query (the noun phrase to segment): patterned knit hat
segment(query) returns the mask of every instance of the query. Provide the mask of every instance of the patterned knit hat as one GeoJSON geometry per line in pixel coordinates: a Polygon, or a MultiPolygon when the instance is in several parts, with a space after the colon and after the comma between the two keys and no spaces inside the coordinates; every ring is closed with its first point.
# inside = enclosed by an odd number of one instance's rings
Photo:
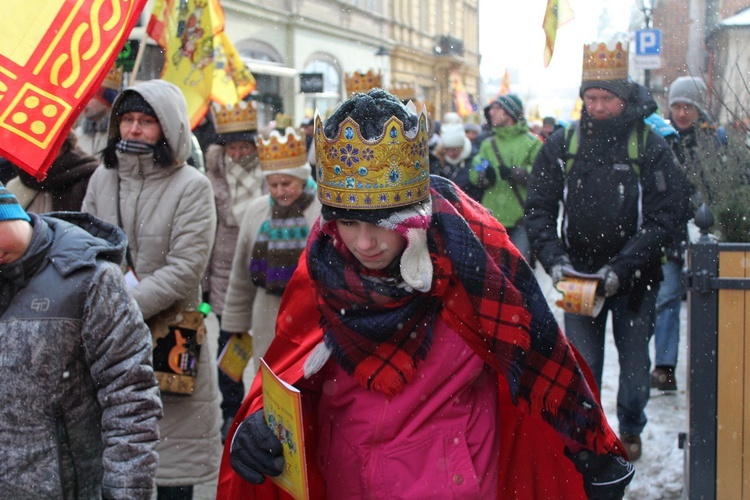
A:
{"type": "Polygon", "coordinates": [[[517,122],[524,120],[524,114],[523,103],[517,95],[513,94],[505,94],[498,97],[487,106],[484,109],[484,113],[488,123],[492,123],[489,117],[489,109],[494,104],[499,104],[507,114],[517,122]]]}
{"type": "Polygon", "coordinates": [[[30,218],[20,205],[16,197],[9,191],[5,187],[1,182],[0,185],[0,221],[19,220],[24,220],[30,223],[30,218]]]}

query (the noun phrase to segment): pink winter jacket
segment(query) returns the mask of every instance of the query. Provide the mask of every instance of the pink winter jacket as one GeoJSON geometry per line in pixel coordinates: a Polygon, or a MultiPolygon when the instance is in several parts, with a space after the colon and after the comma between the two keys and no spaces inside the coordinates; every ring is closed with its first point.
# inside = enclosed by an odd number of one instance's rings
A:
{"type": "Polygon", "coordinates": [[[428,358],[419,364],[417,375],[402,391],[390,400],[382,393],[366,390],[334,362],[329,361],[322,373],[322,389],[318,412],[320,442],[317,455],[318,464],[325,478],[328,499],[375,498],[491,498],[497,495],[498,448],[499,443],[497,375],[486,366],[459,335],[438,318],[435,325],[433,343],[428,358]]]}

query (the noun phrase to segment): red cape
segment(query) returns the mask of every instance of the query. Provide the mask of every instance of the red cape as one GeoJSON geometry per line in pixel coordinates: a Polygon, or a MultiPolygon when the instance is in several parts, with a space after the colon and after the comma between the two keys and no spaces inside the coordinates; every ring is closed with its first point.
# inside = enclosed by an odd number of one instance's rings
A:
{"type": "MultiPolygon", "coordinates": [[[[498,375],[500,434],[498,498],[531,499],[548,498],[571,499],[586,499],[582,479],[574,465],[564,454],[564,444],[559,434],[538,416],[525,413],[512,403],[505,378],[498,375]]],[[[285,381],[293,385],[303,377],[303,365],[313,348],[323,340],[319,313],[307,272],[306,259],[304,253],[299,262],[299,266],[285,292],[277,319],[276,336],[264,357],[269,366],[285,381]]],[[[262,407],[260,376],[256,376],[249,393],[233,422],[227,437],[222,459],[216,499],[288,499],[292,498],[269,480],[258,486],[246,482],[235,473],[230,464],[230,446],[236,429],[243,420],[262,407]]],[[[326,498],[322,476],[316,465],[314,445],[317,441],[315,419],[313,415],[305,415],[305,441],[313,445],[306,448],[311,499],[326,498]]],[[[624,449],[615,434],[603,419],[602,435],[596,441],[604,444],[608,451],[625,457],[624,449]]],[[[460,317],[443,311],[443,319],[461,336],[473,327],[472,318],[466,316],[460,317]]],[[[574,348],[574,353],[590,387],[596,387],[592,374],[582,358],[574,348]]],[[[461,301],[460,292],[457,288],[449,292],[446,303],[452,298],[461,301]]]]}

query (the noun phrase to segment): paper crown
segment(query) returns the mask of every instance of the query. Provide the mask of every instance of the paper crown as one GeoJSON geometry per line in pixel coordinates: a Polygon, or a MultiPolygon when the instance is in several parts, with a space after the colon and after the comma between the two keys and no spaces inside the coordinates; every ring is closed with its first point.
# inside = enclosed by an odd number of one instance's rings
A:
{"type": "Polygon", "coordinates": [[[262,170],[266,172],[294,168],[304,165],[307,161],[307,156],[306,143],[303,136],[299,135],[292,127],[287,127],[282,135],[276,130],[272,130],[267,140],[260,136],[256,140],[258,156],[262,170]]]}
{"type": "Polygon", "coordinates": [[[123,80],[123,67],[115,67],[113,66],[108,72],[101,84],[101,87],[108,89],[114,90],[119,93],[121,91],[123,80]]]}
{"type": "Polygon", "coordinates": [[[400,100],[405,101],[411,100],[414,101],[416,100],[416,88],[414,84],[406,83],[397,83],[388,91],[400,100]]]}
{"type": "Polygon", "coordinates": [[[394,116],[385,123],[382,136],[372,140],[363,139],[359,125],[349,116],[339,126],[336,136],[330,139],[325,136],[321,117],[315,114],[315,143],[318,190],[318,197],[324,205],[349,209],[383,209],[412,205],[425,199],[429,194],[429,174],[427,116],[423,111],[419,116],[417,132],[413,137],[406,136],[402,122],[394,116]]]}
{"type": "Polygon", "coordinates": [[[379,71],[377,75],[372,70],[368,70],[368,72],[364,74],[356,71],[350,75],[349,73],[345,73],[345,85],[348,97],[356,93],[365,93],[376,87],[382,87],[381,75],[379,71]]]}
{"type": "Polygon", "coordinates": [[[622,42],[617,42],[613,44],[595,43],[584,45],[583,56],[583,60],[582,81],[589,81],[616,80],[628,80],[628,51],[627,46],[623,46],[622,42]]]}
{"type": "Polygon", "coordinates": [[[256,104],[252,101],[241,101],[234,105],[224,106],[217,103],[212,103],[211,110],[217,134],[225,134],[233,132],[257,131],[257,109],[256,104]]]}

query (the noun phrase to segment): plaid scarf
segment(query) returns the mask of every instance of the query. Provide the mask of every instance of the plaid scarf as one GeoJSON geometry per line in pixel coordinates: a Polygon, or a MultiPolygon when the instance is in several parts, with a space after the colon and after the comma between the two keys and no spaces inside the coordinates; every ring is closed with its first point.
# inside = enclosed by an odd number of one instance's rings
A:
{"type": "Polygon", "coordinates": [[[372,278],[360,274],[354,258],[336,236],[335,223],[329,222],[322,229],[316,221],[308,245],[308,267],[315,289],[326,346],[334,352],[337,362],[364,386],[390,394],[396,393],[413,377],[418,361],[424,358],[429,349],[430,329],[424,322],[430,322],[440,303],[442,317],[488,364],[506,379],[512,400],[526,411],[539,415],[560,432],[579,443],[590,443],[603,422],[595,397],[585,380],[571,348],[558,326],[532,271],[509,240],[505,229],[480,205],[466,196],[447,180],[431,176],[432,217],[427,236],[433,266],[433,287],[426,293],[400,291],[397,285],[371,284],[372,278]],[[426,311],[416,324],[403,310],[426,311]],[[412,328],[419,333],[412,339],[412,328]]]}
{"type": "Polygon", "coordinates": [[[304,211],[315,198],[315,183],[310,179],[301,194],[293,204],[284,208],[269,197],[271,205],[271,215],[269,219],[262,223],[255,241],[252,251],[250,266],[250,272],[253,283],[257,286],[265,288],[267,292],[278,296],[282,295],[297,266],[300,255],[305,248],[309,230],[304,211]]]}

